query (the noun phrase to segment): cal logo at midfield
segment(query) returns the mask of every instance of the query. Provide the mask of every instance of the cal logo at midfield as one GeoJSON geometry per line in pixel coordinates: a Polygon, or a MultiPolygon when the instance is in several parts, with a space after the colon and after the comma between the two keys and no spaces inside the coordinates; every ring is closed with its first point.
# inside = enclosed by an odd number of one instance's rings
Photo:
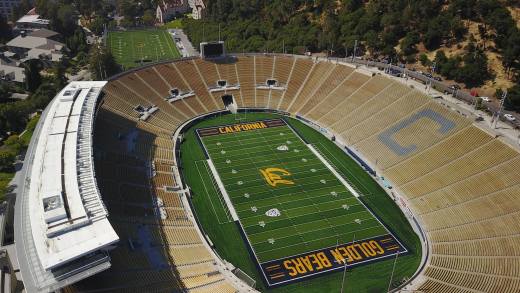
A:
{"type": "Polygon", "coordinates": [[[260,171],[267,183],[272,186],[275,187],[279,184],[293,185],[295,183],[292,181],[287,179],[283,179],[282,175],[283,176],[289,176],[292,174],[291,173],[284,169],[272,167],[273,168],[260,169],[260,171]]]}
{"type": "Polygon", "coordinates": [[[268,128],[268,127],[265,123],[261,121],[261,122],[250,123],[231,125],[232,126],[219,127],[218,129],[219,133],[223,134],[240,132],[245,131],[268,128]]]}

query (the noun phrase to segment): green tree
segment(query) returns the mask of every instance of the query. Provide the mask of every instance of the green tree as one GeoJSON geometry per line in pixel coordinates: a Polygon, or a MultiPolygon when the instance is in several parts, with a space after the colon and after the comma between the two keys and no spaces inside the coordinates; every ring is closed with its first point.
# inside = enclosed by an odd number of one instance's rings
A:
{"type": "Polygon", "coordinates": [[[119,72],[120,72],[120,68],[115,61],[112,54],[106,49],[101,47],[94,46],[91,50],[89,56],[89,66],[90,72],[94,73],[94,79],[100,80],[105,79],[119,72]]]}
{"type": "Polygon", "coordinates": [[[146,10],[143,15],[142,20],[143,24],[150,26],[154,25],[155,21],[155,14],[153,10],[146,10]]]}
{"type": "Polygon", "coordinates": [[[10,25],[8,24],[6,19],[2,16],[0,16],[0,42],[5,43],[11,39],[12,37],[12,30],[10,25]]]}
{"type": "Polygon", "coordinates": [[[89,27],[90,30],[97,35],[101,35],[103,33],[104,29],[104,24],[106,24],[108,20],[103,17],[98,15],[94,20],[90,22],[89,27]]]}
{"type": "Polygon", "coordinates": [[[416,32],[408,32],[401,42],[400,46],[402,53],[406,56],[412,55],[417,53],[416,44],[420,42],[420,35],[416,32]]]}
{"type": "Polygon", "coordinates": [[[419,60],[423,66],[431,66],[432,64],[432,62],[431,62],[426,54],[422,53],[421,55],[420,53],[419,60]]]}
{"type": "Polygon", "coordinates": [[[504,102],[504,108],[508,110],[520,112],[520,83],[518,83],[512,87],[508,90],[507,98],[504,102]]]}
{"type": "Polygon", "coordinates": [[[477,87],[483,85],[485,81],[491,78],[491,74],[488,69],[488,60],[486,54],[480,49],[476,48],[474,44],[470,43],[468,46],[468,53],[465,54],[462,60],[464,65],[458,70],[457,76],[457,80],[465,83],[469,87],[477,87]]]}
{"type": "Polygon", "coordinates": [[[20,139],[18,135],[14,134],[13,134],[6,139],[5,144],[7,146],[16,153],[19,153],[24,147],[23,141],[20,139]]]}
{"type": "Polygon", "coordinates": [[[5,150],[0,150],[0,171],[4,171],[11,172],[13,169],[13,164],[15,163],[16,155],[14,152],[5,150]]]}
{"type": "Polygon", "coordinates": [[[31,92],[35,90],[40,86],[42,79],[40,72],[42,66],[40,61],[36,59],[33,59],[29,60],[24,63],[25,67],[25,74],[26,78],[25,79],[26,89],[31,92]]]}

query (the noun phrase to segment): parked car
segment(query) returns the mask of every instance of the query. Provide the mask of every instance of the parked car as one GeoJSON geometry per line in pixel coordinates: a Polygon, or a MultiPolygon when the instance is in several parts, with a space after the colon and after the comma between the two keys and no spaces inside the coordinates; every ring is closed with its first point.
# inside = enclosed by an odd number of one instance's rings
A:
{"type": "Polygon", "coordinates": [[[513,115],[509,114],[504,114],[504,118],[508,120],[509,121],[515,121],[516,119],[513,115]]]}
{"type": "Polygon", "coordinates": [[[453,85],[449,86],[449,89],[456,90],[460,90],[461,88],[460,86],[456,84],[451,84],[453,85]]]}

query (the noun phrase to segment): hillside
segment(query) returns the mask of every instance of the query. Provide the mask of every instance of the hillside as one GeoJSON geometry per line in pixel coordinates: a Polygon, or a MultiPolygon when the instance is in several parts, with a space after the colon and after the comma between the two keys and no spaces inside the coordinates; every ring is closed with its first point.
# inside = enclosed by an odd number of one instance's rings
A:
{"type": "Polygon", "coordinates": [[[520,73],[520,4],[514,0],[419,0],[415,1],[401,0],[372,1],[352,0],[273,0],[208,0],[204,21],[185,20],[185,29],[194,43],[218,39],[220,24],[221,38],[225,40],[228,52],[271,52],[304,53],[308,51],[315,53],[326,53],[339,57],[352,54],[357,40],[356,56],[390,60],[394,63],[405,63],[420,70],[429,71],[435,62],[437,72],[450,82],[457,82],[471,89],[477,89],[478,94],[493,96],[497,89],[511,89],[509,109],[520,109],[520,87],[518,80],[520,73]]]}

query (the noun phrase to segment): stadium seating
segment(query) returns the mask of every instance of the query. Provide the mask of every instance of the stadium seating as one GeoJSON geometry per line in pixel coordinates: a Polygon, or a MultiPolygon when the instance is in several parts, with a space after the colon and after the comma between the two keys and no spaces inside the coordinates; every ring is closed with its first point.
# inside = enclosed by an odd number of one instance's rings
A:
{"type": "Polygon", "coordinates": [[[293,100],[308,77],[311,73],[313,69],[315,64],[311,60],[305,59],[297,59],[289,75],[289,77],[286,91],[284,93],[277,108],[280,110],[286,111],[292,103],[293,100]]]}
{"type": "Polygon", "coordinates": [[[254,57],[243,57],[238,60],[236,64],[237,73],[239,81],[241,88],[242,100],[242,104],[239,104],[239,107],[256,107],[255,100],[256,95],[255,91],[254,64],[255,64],[254,57]]]}
{"type": "Polygon", "coordinates": [[[183,288],[193,292],[236,292],[234,288],[215,267],[213,256],[206,248],[177,193],[165,190],[164,186],[175,186],[172,169],[174,162],[171,135],[179,125],[189,119],[224,107],[219,94],[212,94],[209,90],[220,78],[231,84],[240,84],[240,89],[232,92],[239,107],[269,108],[298,114],[332,130],[339,139],[356,151],[392,183],[395,191],[407,199],[431,241],[431,259],[423,274],[424,283],[418,287],[419,292],[520,292],[520,286],[520,181],[520,156],[517,150],[457,113],[404,84],[379,74],[370,74],[339,63],[284,55],[239,55],[237,59],[219,63],[197,59],[177,61],[156,65],[125,74],[106,84],[104,99],[97,115],[95,138],[97,142],[96,171],[100,188],[122,241],[121,246],[113,253],[113,269],[94,277],[116,288],[183,288]],[[150,238],[167,261],[169,267],[160,269],[141,251],[143,227],[150,229],[150,238]],[[170,103],[164,100],[172,87],[185,92],[194,91],[195,96],[170,103]],[[147,121],[140,121],[135,106],[149,107],[153,105],[160,107],[147,121]],[[160,197],[167,214],[167,219],[159,219],[153,215],[153,201],[160,197]],[[269,78],[275,78],[286,90],[256,89],[269,78]],[[412,146],[407,152],[399,153],[384,140],[391,130],[393,141],[402,146],[412,146]],[[445,132],[440,130],[438,117],[450,122],[445,132]],[[422,113],[433,113],[433,116],[416,116],[422,113]],[[150,171],[153,164],[155,172],[150,171]]]}
{"type": "MultiPolygon", "coordinates": [[[[266,84],[267,79],[269,79],[273,77],[274,58],[263,56],[255,56],[255,85],[266,84]]],[[[268,101],[270,92],[270,90],[264,89],[256,89],[256,107],[265,107],[268,105],[268,101]]]]}

